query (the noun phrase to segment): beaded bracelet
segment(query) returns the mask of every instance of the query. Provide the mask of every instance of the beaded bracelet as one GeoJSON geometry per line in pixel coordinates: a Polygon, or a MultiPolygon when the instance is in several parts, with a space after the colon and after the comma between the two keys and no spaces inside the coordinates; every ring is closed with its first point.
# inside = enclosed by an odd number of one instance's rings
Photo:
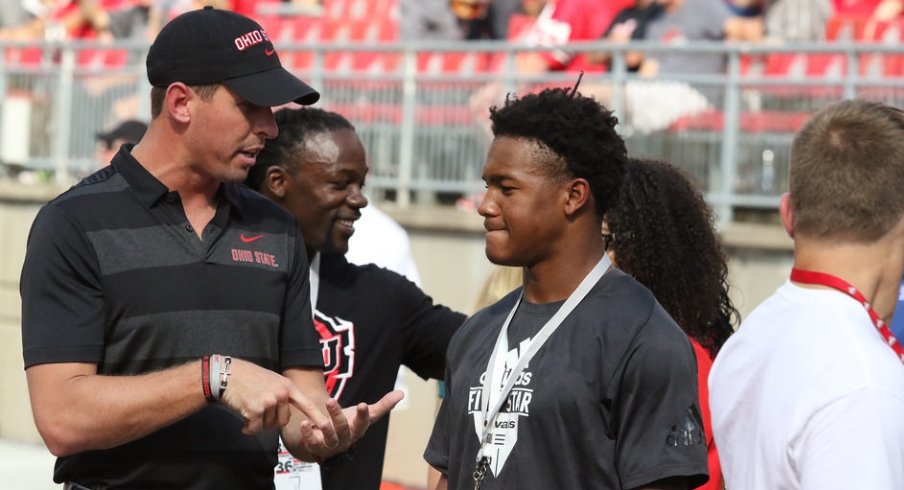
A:
{"type": "Polygon", "coordinates": [[[210,372],[209,368],[210,360],[210,356],[203,356],[202,359],[201,371],[202,391],[205,397],[208,402],[214,402],[215,400],[211,391],[210,380],[210,372]]]}
{"type": "Polygon", "coordinates": [[[232,358],[229,356],[222,356],[217,354],[202,357],[202,372],[201,377],[203,394],[208,402],[213,402],[220,401],[228,385],[228,379],[231,373],[231,368],[232,358]]]}

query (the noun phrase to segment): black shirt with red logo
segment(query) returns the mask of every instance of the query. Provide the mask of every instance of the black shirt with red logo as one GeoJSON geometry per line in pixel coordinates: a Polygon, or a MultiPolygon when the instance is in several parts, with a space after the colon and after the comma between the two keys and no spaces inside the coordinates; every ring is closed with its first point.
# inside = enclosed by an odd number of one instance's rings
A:
{"type": "MultiPolygon", "coordinates": [[[[324,354],[326,383],[331,396],[338,398],[343,407],[361,402],[374,403],[394,387],[399,367],[404,365],[421,377],[441,379],[445,363],[445,352],[452,335],[465,320],[465,316],[433,302],[420,288],[399,274],[374,265],[360,266],[348,263],[344,256],[323,256],[321,260],[318,302],[315,312],[315,328],[320,335],[324,354]]],[[[321,468],[324,490],[352,489],[377,490],[380,484],[389,421],[388,416],[375,423],[355,446],[353,459],[338,461],[321,468]]]]}

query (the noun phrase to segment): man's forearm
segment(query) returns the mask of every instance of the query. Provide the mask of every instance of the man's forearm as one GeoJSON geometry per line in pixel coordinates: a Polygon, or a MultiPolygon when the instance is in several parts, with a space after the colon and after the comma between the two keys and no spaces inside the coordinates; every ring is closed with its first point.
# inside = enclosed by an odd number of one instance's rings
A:
{"type": "Polygon", "coordinates": [[[137,439],[171,424],[201,409],[207,404],[201,388],[201,361],[197,360],[183,365],[152,373],[129,376],[109,376],[96,374],[96,365],[71,363],[35,365],[26,370],[30,396],[36,424],[49,450],[59,457],[88,450],[111,448],[137,439]]]}

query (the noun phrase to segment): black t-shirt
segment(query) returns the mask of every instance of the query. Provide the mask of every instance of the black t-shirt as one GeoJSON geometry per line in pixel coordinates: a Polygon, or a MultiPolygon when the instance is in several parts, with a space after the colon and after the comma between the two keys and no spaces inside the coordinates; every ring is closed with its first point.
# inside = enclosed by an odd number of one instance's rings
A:
{"type": "MultiPolygon", "coordinates": [[[[482,489],[566,489],[579,488],[610,489],[633,488],[668,477],[685,476],[696,486],[707,480],[707,456],[697,398],[696,369],[693,350],[685,335],[643,286],[616,269],[610,269],[540,349],[518,378],[494,426],[491,464],[482,489]]],[[[495,342],[504,320],[516,302],[518,290],[472,317],[455,336],[449,348],[446,375],[447,393],[425,454],[426,461],[447,475],[450,489],[472,489],[472,478],[478,446],[482,380],[495,342]]],[[[505,366],[511,369],[527,342],[557,310],[561,303],[538,305],[522,301],[509,329],[509,352],[505,366]]]]}
{"type": "MultiPolygon", "coordinates": [[[[404,364],[422,378],[441,378],[445,362],[445,352],[452,336],[465,320],[466,316],[434,303],[420,288],[399,274],[373,265],[359,266],[348,263],[344,256],[321,257],[319,293],[315,313],[315,327],[320,335],[326,363],[325,373],[327,388],[331,396],[338,398],[342,407],[362,402],[373,403],[393,389],[399,367],[404,364]]],[[[324,465],[321,469],[324,490],[353,489],[358,490],[379,489],[388,428],[388,415],[369,428],[364,437],[356,443],[353,460],[324,465]]]]}

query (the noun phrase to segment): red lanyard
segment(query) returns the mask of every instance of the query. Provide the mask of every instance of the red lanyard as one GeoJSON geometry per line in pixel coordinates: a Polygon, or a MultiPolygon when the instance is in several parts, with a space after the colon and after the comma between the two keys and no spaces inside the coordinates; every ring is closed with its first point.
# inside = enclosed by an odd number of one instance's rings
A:
{"type": "Polygon", "coordinates": [[[830,287],[847,294],[858,301],[866,310],[875,327],[888,345],[896,354],[903,363],[904,361],[904,349],[889,329],[887,325],[879,316],[872,307],[870,303],[864,295],[855,287],[844,280],[835,276],[829,274],[793,268],[791,272],[790,279],[795,282],[806,284],[819,285],[830,287]]]}

